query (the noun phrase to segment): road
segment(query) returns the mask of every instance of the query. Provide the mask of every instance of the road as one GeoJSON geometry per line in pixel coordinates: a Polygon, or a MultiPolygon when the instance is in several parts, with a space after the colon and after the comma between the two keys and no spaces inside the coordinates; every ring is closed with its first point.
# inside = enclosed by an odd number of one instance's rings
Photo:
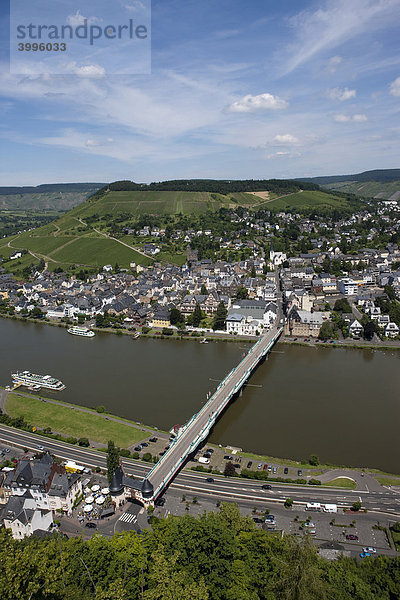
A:
{"type": "MultiPolygon", "coordinates": [[[[210,483],[206,481],[208,474],[184,471],[177,476],[171,486],[174,490],[178,490],[184,494],[189,492],[200,495],[210,496],[222,500],[253,503],[269,501],[283,502],[289,496],[297,503],[305,503],[311,501],[326,503],[336,503],[342,506],[349,506],[355,501],[361,499],[363,506],[370,511],[378,511],[395,516],[400,516],[400,494],[383,487],[378,491],[351,490],[294,485],[271,482],[272,490],[262,490],[261,486],[263,482],[238,478],[213,477],[215,482],[210,483]]],[[[106,455],[94,450],[71,445],[30,433],[14,429],[0,424],[0,439],[4,442],[38,451],[38,445],[42,445],[52,453],[65,460],[70,460],[92,467],[106,468],[106,455]]],[[[123,459],[122,463],[126,473],[141,479],[147,475],[151,467],[144,463],[128,459],[123,459]]]]}
{"type": "Polygon", "coordinates": [[[188,456],[195,451],[201,441],[206,438],[211,428],[221,413],[228,404],[233,396],[237,393],[258,363],[282,332],[282,328],[274,326],[267,334],[262,336],[256,344],[251,347],[249,351],[239,364],[232,370],[218,386],[216,391],[198,413],[192,417],[184,429],[172,443],[166,453],[153,468],[148,478],[154,489],[154,499],[160,493],[183,465],[188,456]]]}

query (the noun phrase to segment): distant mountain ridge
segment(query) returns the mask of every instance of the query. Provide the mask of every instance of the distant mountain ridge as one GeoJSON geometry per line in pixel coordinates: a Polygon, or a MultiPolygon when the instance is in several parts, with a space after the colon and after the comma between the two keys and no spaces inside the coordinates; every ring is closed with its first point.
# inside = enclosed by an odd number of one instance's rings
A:
{"type": "Polygon", "coordinates": [[[378,169],[355,174],[317,177],[305,178],[297,177],[295,180],[314,183],[320,185],[324,185],[339,182],[368,182],[372,181],[385,183],[400,180],[400,169],[378,169]]]}
{"type": "Polygon", "coordinates": [[[95,191],[106,185],[105,183],[61,183],[59,184],[41,184],[37,186],[0,186],[0,195],[4,195],[41,193],[64,192],[73,192],[78,191],[82,192],[87,191],[95,191]]]}

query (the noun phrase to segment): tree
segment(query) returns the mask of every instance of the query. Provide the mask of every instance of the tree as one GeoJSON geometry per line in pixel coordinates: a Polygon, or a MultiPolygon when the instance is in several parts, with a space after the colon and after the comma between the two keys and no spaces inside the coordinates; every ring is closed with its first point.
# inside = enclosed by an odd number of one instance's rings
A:
{"type": "Polygon", "coordinates": [[[203,317],[202,316],[202,312],[199,304],[197,303],[196,302],[196,306],[192,314],[192,322],[194,327],[198,327],[203,317]]]}
{"type": "Polygon", "coordinates": [[[309,459],[309,464],[313,466],[316,466],[320,464],[319,458],[316,454],[312,454],[309,459]]]}
{"type": "Polygon", "coordinates": [[[287,508],[291,508],[293,504],[293,499],[288,497],[288,498],[285,499],[284,506],[287,508]]]}
{"type": "Polygon", "coordinates": [[[333,329],[332,325],[330,321],[325,321],[321,326],[318,337],[322,340],[325,341],[329,339],[333,336],[333,329]]]}
{"type": "Polygon", "coordinates": [[[251,276],[252,278],[256,278],[256,271],[254,266],[253,264],[251,271],[251,276]]]}
{"type": "Polygon", "coordinates": [[[390,285],[388,284],[384,286],[384,291],[390,300],[393,301],[395,300],[395,293],[393,287],[390,285]]]}
{"type": "Polygon", "coordinates": [[[212,326],[213,330],[224,330],[226,325],[227,309],[225,308],[225,304],[221,301],[218,305],[216,313],[213,321],[213,325],[212,326]]]}
{"type": "Polygon", "coordinates": [[[359,511],[361,509],[362,505],[363,504],[359,501],[355,501],[352,505],[352,510],[355,511],[359,511]]]}
{"type": "Polygon", "coordinates": [[[236,295],[237,299],[247,299],[248,297],[248,293],[247,289],[243,286],[238,286],[237,293],[236,295]]]}
{"type": "Polygon", "coordinates": [[[377,331],[377,326],[376,321],[372,320],[368,320],[364,325],[364,335],[365,339],[369,340],[373,340],[372,339],[374,335],[377,331]]]}
{"type": "Polygon", "coordinates": [[[343,298],[341,299],[336,300],[333,310],[337,312],[351,313],[352,311],[347,299],[343,298]]]}
{"type": "Polygon", "coordinates": [[[230,461],[226,463],[224,470],[224,475],[227,477],[231,477],[235,475],[236,473],[235,467],[231,461],[230,461]]]}
{"type": "Polygon", "coordinates": [[[184,323],[184,317],[180,310],[176,308],[172,308],[170,312],[170,321],[171,325],[176,325],[182,323],[184,323]]]}
{"type": "Polygon", "coordinates": [[[110,440],[108,443],[107,456],[107,467],[108,481],[110,485],[115,471],[119,465],[119,448],[115,446],[114,441],[110,440]]]}
{"type": "Polygon", "coordinates": [[[79,446],[88,447],[89,447],[90,443],[88,438],[84,437],[80,437],[82,438],[79,438],[78,443],[79,446]]]}
{"type": "Polygon", "coordinates": [[[33,318],[39,319],[43,318],[43,314],[40,308],[38,307],[34,307],[29,315],[33,318]]]}
{"type": "Polygon", "coordinates": [[[208,292],[206,287],[204,283],[201,285],[201,289],[200,291],[201,295],[208,295],[208,292]]]}

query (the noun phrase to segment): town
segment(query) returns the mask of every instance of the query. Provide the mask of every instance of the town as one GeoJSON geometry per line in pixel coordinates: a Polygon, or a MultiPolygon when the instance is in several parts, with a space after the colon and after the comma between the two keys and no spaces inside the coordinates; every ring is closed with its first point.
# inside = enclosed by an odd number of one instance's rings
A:
{"type": "Polygon", "coordinates": [[[216,224],[199,230],[146,225],[146,220],[154,223],[154,216],[141,216],[139,230],[121,228],[121,232],[135,236],[135,247],[155,259],[149,267],[132,262],[129,269],[107,264],[97,270],[81,270],[74,274],[46,270],[44,262],[27,269],[25,282],[13,277],[12,269],[26,250],[16,251],[0,263],[0,314],[58,322],[86,324],[93,327],[149,333],[197,336],[215,331],[230,336],[258,336],[272,326],[277,314],[277,297],[281,298],[286,316],[285,336],[326,341],[396,342],[399,338],[400,312],[400,248],[399,209],[396,201],[371,201],[359,202],[360,210],[351,214],[318,214],[318,209],[308,217],[296,212],[247,211],[242,208],[220,211],[207,220],[216,224]],[[157,260],[157,255],[165,243],[179,244],[186,256],[182,266],[157,260]]]}

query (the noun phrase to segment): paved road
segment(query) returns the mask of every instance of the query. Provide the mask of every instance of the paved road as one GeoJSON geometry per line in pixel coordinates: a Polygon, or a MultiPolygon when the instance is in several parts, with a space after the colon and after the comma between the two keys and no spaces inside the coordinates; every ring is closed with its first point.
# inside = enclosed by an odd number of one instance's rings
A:
{"type": "Polygon", "coordinates": [[[3,389],[0,389],[0,412],[5,413],[5,403],[8,393],[8,391],[3,389]]]}
{"type": "MultiPolygon", "coordinates": [[[[371,510],[380,510],[389,514],[400,516],[400,494],[381,486],[379,491],[346,490],[276,483],[271,483],[273,490],[262,490],[261,486],[263,482],[238,478],[213,477],[215,482],[209,484],[206,480],[209,475],[200,473],[186,471],[179,474],[175,479],[172,485],[172,489],[179,490],[183,494],[189,492],[211,496],[221,500],[246,502],[281,501],[290,496],[296,502],[306,503],[310,501],[334,503],[341,505],[349,506],[361,497],[362,505],[371,510]]],[[[38,445],[43,445],[55,455],[65,460],[72,460],[93,468],[98,467],[106,469],[106,455],[94,450],[71,445],[30,433],[14,429],[0,424],[0,439],[7,443],[36,450],[38,445]]],[[[123,465],[125,472],[141,479],[147,475],[150,467],[146,464],[129,459],[123,459],[123,465]]],[[[330,478],[337,476],[337,472],[332,472],[330,478]]]]}
{"type": "Polygon", "coordinates": [[[154,489],[154,499],[160,493],[176,473],[183,465],[188,455],[195,451],[200,442],[207,437],[208,433],[218,417],[227,405],[233,396],[241,387],[244,377],[248,378],[261,358],[282,332],[282,328],[273,327],[268,333],[262,336],[256,344],[251,347],[249,351],[239,364],[227,376],[218,386],[216,391],[198,413],[192,417],[181,434],[176,439],[166,453],[158,462],[152,470],[148,478],[154,489]]]}

